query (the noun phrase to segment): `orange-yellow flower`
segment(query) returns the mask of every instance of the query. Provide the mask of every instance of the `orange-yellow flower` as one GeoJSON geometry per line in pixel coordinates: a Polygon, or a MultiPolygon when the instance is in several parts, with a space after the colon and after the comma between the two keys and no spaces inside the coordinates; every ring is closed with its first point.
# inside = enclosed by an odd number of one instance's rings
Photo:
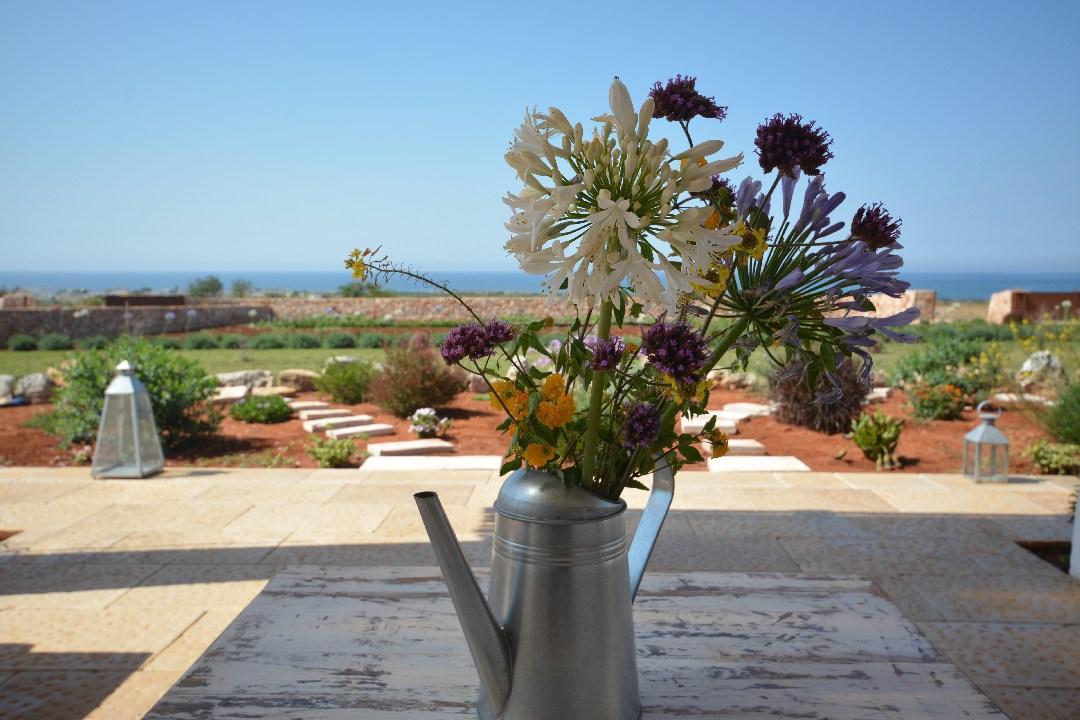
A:
{"type": "Polygon", "coordinates": [[[565,394],[565,381],[561,374],[555,373],[548,376],[545,380],[541,390],[541,394],[545,400],[554,401],[565,394]]]}
{"type": "Polygon", "coordinates": [[[508,411],[513,419],[520,420],[526,415],[528,406],[528,394],[518,389],[513,383],[503,380],[497,380],[491,384],[495,391],[489,399],[490,405],[495,409],[508,411]]]}
{"type": "Polygon", "coordinates": [[[554,448],[548,445],[539,443],[531,443],[526,448],[522,455],[525,461],[530,467],[539,468],[547,464],[554,458],[555,454],[554,448]]]}
{"type": "Polygon", "coordinates": [[[574,402],[572,397],[568,395],[563,395],[554,401],[543,401],[537,406],[536,417],[542,423],[550,428],[555,429],[564,425],[572,420],[574,413],[574,402]]]}
{"type": "Polygon", "coordinates": [[[720,458],[727,454],[729,450],[729,437],[725,432],[715,429],[706,437],[712,446],[712,458],[720,458]]]}

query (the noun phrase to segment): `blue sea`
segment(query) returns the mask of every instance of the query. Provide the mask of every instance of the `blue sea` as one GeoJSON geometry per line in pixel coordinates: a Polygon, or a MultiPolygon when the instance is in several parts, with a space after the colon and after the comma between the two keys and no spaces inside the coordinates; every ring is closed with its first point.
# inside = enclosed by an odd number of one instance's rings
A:
{"type": "MultiPolygon", "coordinates": [[[[258,290],[283,292],[302,291],[317,293],[332,292],[351,279],[345,271],[67,271],[9,271],[0,269],[0,286],[10,291],[16,288],[47,294],[63,291],[82,291],[100,293],[108,291],[148,289],[155,292],[183,291],[191,280],[211,274],[218,276],[227,288],[236,279],[249,280],[258,290]]],[[[1080,272],[1042,273],[961,273],[912,271],[902,275],[915,288],[936,290],[940,299],[959,300],[986,300],[993,293],[1003,289],[1018,288],[1034,291],[1080,291],[1080,272]]],[[[430,274],[461,292],[525,294],[538,292],[540,278],[517,271],[495,271],[435,271],[430,274]]],[[[413,293],[433,292],[431,289],[402,278],[393,278],[385,285],[391,290],[413,293]]]]}

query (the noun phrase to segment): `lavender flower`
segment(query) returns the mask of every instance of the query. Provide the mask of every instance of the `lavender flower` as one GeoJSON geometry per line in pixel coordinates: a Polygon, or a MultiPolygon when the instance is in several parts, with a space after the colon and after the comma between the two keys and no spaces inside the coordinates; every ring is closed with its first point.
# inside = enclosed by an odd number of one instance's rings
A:
{"type": "Polygon", "coordinates": [[[497,345],[508,341],[514,337],[514,328],[505,322],[494,319],[483,325],[476,323],[467,323],[452,329],[440,347],[440,353],[447,364],[455,364],[466,358],[476,360],[491,355],[497,345]]]}
{"type": "Polygon", "coordinates": [[[786,117],[778,113],[758,126],[755,142],[761,168],[767,173],[777,168],[782,174],[792,176],[798,168],[808,175],[817,176],[820,172],[820,167],[833,157],[829,147],[832,141],[827,132],[816,126],[814,121],[804,122],[801,115],[793,114],[786,117]]]}
{"type": "Polygon", "coordinates": [[[622,444],[626,449],[635,450],[647,448],[655,442],[660,432],[661,419],[659,411],[654,405],[644,402],[639,402],[627,407],[621,431],[622,444]]]}
{"type": "Polygon", "coordinates": [[[830,234],[843,227],[843,223],[835,224],[830,223],[829,214],[839,207],[846,198],[846,193],[840,192],[831,195],[825,191],[824,182],[824,176],[820,175],[810,181],[804,195],[803,206],[799,217],[791,231],[792,236],[798,235],[808,228],[815,232],[815,238],[830,234]]]}
{"type": "Polygon", "coordinates": [[[851,222],[851,237],[864,241],[872,250],[879,250],[890,246],[899,241],[901,220],[892,218],[881,202],[872,204],[864,205],[857,210],[851,222]]]}
{"type": "Polygon", "coordinates": [[[593,356],[589,364],[590,368],[595,371],[610,371],[619,365],[626,349],[625,343],[621,337],[616,336],[606,340],[598,341],[593,350],[593,356]]]}
{"type": "Polygon", "coordinates": [[[746,177],[740,184],[735,195],[735,203],[737,211],[740,217],[746,217],[761,189],[763,183],[754,180],[750,177],[746,177]]]}
{"type": "Polygon", "coordinates": [[[701,334],[685,322],[670,323],[661,321],[653,325],[643,336],[643,347],[650,362],[659,370],[681,384],[695,383],[700,379],[700,371],[705,362],[707,354],[705,341],[701,334]]]}
{"type": "Polygon", "coordinates": [[[687,122],[697,116],[722,120],[726,117],[728,107],[717,105],[714,98],[701,95],[696,89],[696,78],[678,75],[669,81],[664,85],[657,81],[649,93],[654,102],[653,118],[664,118],[672,122],[687,122]]]}

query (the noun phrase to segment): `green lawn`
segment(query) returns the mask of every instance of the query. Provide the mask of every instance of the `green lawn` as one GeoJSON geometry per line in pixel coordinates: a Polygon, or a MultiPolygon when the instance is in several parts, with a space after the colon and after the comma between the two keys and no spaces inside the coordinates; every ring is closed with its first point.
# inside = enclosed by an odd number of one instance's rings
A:
{"type": "MultiPolygon", "coordinates": [[[[288,368],[301,368],[320,371],[326,358],[335,355],[350,355],[374,362],[382,359],[383,351],[379,349],[320,349],[274,349],[262,350],[238,349],[183,350],[176,351],[200,364],[208,373],[215,373],[249,369],[264,369],[276,372],[288,368]]],[[[78,352],[68,351],[40,351],[18,352],[3,350],[0,354],[0,374],[9,374],[18,377],[42,371],[51,366],[57,366],[64,358],[78,352]]]]}

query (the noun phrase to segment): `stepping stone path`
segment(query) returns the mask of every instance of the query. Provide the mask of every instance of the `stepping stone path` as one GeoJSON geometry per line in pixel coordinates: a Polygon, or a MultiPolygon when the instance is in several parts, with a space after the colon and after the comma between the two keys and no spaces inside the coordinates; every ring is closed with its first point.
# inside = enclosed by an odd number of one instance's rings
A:
{"type": "Polygon", "coordinates": [[[727,455],[720,458],[713,458],[708,460],[708,468],[710,472],[807,472],[811,469],[796,457],[792,456],[737,456],[727,455]]]}
{"type": "Polygon", "coordinates": [[[352,411],[345,409],[329,408],[317,409],[302,410],[299,414],[300,420],[313,420],[327,418],[336,418],[349,416],[352,411]]]}
{"type": "Polygon", "coordinates": [[[303,422],[303,429],[310,433],[320,432],[335,429],[367,425],[371,424],[374,419],[372,415],[354,415],[342,417],[332,417],[310,420],[303,422]]]}
{"type": "Polygon", "coordinates": [[[715,428],[730,435],[738,433],[737,422],[741,419],[747,419],[745,415],[732,414],[721,411],[711,411],[701,415],[689,417],[684,417],[681,421],[682,432],[689,433],[698,433],[703,429],[712,416],[716,416],[717,420],[715,428]]]}
{"type": "Polygon", "coordinates": [[[389,435],[395,433],[395,429],[392,425],[375,423],[376,424],[361,425],[345,428],[331,429],[326,432],[327,437],[335,439],[354,437],[362,435],[367,436],[389,435]]]}
{"type": "Polygon", "coordinates": [[[890,387],[875,387],[870,390],[865,399],[865,403],[874,403],[883,402],[890,397],[892,390],[890,387]]]}
{"type": "MultiPolygon", "coordinates": [[[[730,439],[728,451],[725,456],[762,456],[766,454],[763,444],[756,440],[750,439],[730,439]]],[[[708,441],[703,441],[703,447],[704,453],[710,457],[712,454],[712,443],[708,441]]]]}
{"type": "Polygon", "coordinates": [[[215,396],[211,399],[211,403],[216,404],[233,404],[241,401],[247,397],[251,390],[249,386],[242,385],[236,386],[222,386],[217,389],[215,396]]]}
{"type": "Polygon", "coordinates": [[[295,411],[299,411],[325,408],[329,407],[327,402],[320,401],[287,401],[290,407],[295,411]]]}
{"type": "Polygon", "coordinates": [[[723,411],[727,413],[742,414],[747,417],[769,416],[772,411],[770,405],[750,402],[736,402],[734,403],[728,403],[723,406],[723,411]]]}
{"type": "Polygon", "coordinates": [[[1027,403],[1051,406],[1055,404],[1055,402],[1047,398],[1037,394],[1025,393],[1021,395],[1013,393],[997,393],[993,398],[995,402],[1003,404],[1014,404],[1027,403]]]}
{"type": "Polygon", "coordinates": [[[452,451],[454,447],[453,443],[440,439],[420,439],[407,441],[367,444],[367,452],[373,456],[401,456],[416,455],[444,451],[452,451]]]}
{"type": "Polygon", "coordinates": [[[289,397],[297,394],[297,389],[291,386],[272,386],[268,387],[256,387],[252,388],[252,396],[272,396],[289,397]]]}

